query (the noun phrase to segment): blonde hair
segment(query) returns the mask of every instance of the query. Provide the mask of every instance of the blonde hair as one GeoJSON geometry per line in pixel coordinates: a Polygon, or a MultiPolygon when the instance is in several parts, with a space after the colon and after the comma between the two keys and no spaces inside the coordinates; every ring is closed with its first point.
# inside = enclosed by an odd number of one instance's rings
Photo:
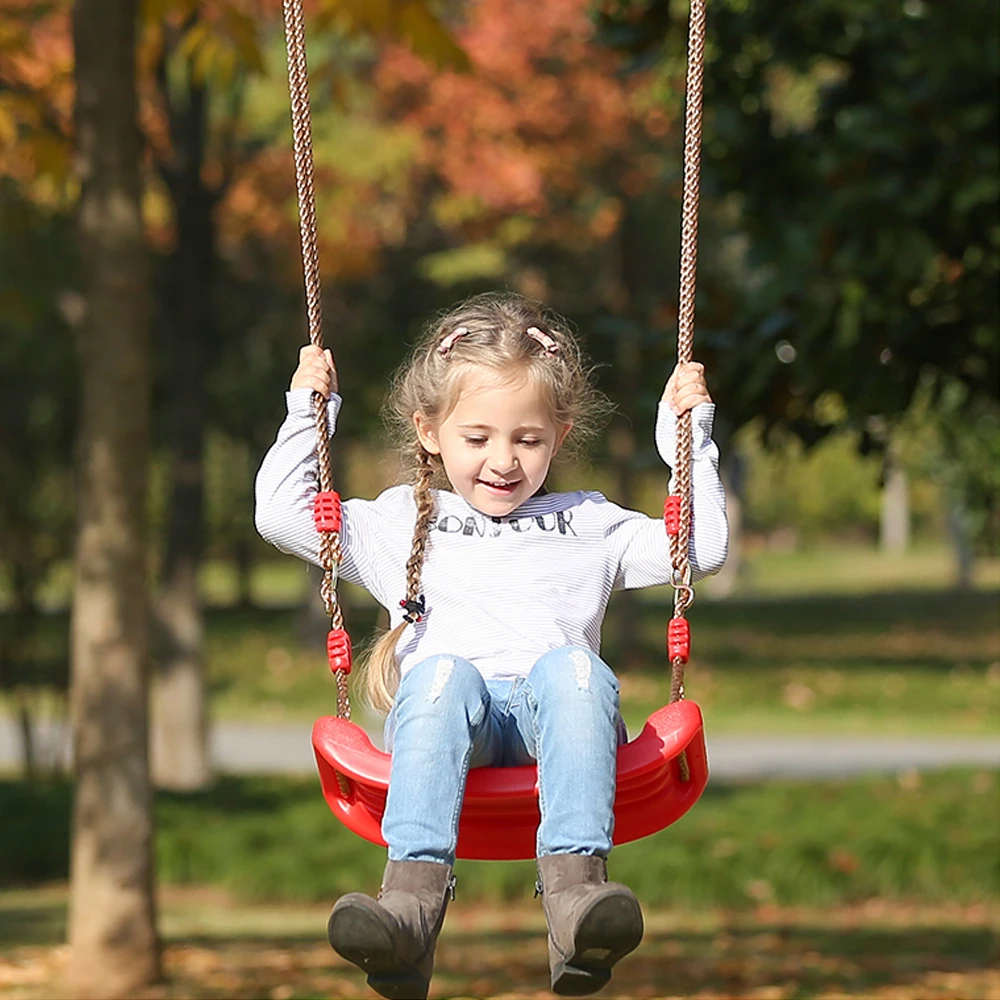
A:
{"type": "MultiPolygon", "coordinates": [[[[527,379],[541,391],[555,423],[573,425],[568,440],[572,449],[595,432],[612,406],[593,384],[593,368],[585,358],[566,321],[538,303],[513,293],[487,293],[471,298],[430,323],[394,377],[382,413],[409,467],[417,513],[411,550],[407,563],[405,602],[418,602],[421,597],[421,575],[435,511],[433,487],[449,485],[439,456],[428,453],[418,440],[412,417],[419,412],[433,424],[440,424],[456,405],[468,375],[485,370],[509,380],[527,379]],[[450,346],[442,352],[442,341],[448,338],[450,346]],[[540,337],[528,334],[533,327],[540,337]]],[[[384,714],[391,708],[400,676],[396,650],[409,621],[405,620],[379,637],[369,651],[363,672],[362,697],[376,710],[384,714]]]]}

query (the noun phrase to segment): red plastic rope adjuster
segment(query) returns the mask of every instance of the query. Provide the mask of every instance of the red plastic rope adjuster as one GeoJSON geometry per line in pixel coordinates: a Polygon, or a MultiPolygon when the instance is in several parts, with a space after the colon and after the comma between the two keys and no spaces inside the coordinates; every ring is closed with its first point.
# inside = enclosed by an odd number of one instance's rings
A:
{"type": "Polygon", "coordinates": [[[352,661],[352,649],[351,640],[347,632],[343,629],[333,629],[328,632],[327,647],[328,661],[332,672],[342,671],[346,674],[351,673],[352,661]]]}
{"type": "Polygon", "coordinates": [[[680,495],[668,495],[664,502],[664,518],[667,534],[672,536],[678,534],[680,530],[681,504],[682,499],[680,495]]]}
{"type": "Polygon", "coordinates": [[[667,631],[667,650],[671,662],[679,658],[682,663],[687,663],[690,655],[690,627],[687,618],[674,617],[669,620],[667,631]]]}
{"type": "Polygon", "coordinates": [[[314,497],[314,520],[316,528],[319,532],[339,532],[341,527],[341,499],[337,491],[321,491],[314,497]]]}

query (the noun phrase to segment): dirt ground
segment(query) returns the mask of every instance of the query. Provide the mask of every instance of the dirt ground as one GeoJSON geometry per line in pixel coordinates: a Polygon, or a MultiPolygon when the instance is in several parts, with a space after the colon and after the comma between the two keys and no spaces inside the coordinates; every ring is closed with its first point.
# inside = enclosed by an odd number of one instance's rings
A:
{"type": "MultiPolygon", "coordinates": [[[[1000,1000],[997,946],[1000,910],[984,906],[927,908],[872,901],[856,907],[827,910],[796,910],[764,906],[751,913],[649,912],[643,945],[617,967],[611,984],[598,996],[634,1000],[745,1000],[1000,1000]]],[[[362,974],[341,961],[324,939],[325,908],[239,907],[220,898],[173,892],[163,901],[164,983],[138,994],[144,1000],[257,1000],[374,997],[362,974]]],[[[544,927],[539,907],[520,904],[508,907],[452,907],[439,947],[430,997],[525,1000],[549,997],[544,927]]],[[[12,943],[11,906],[7,904],[7,943],[0,942],[0,996],[8,1000],[39,1000],[63,997],[59,982],[69,954],[64,944],[12,943]]]]}

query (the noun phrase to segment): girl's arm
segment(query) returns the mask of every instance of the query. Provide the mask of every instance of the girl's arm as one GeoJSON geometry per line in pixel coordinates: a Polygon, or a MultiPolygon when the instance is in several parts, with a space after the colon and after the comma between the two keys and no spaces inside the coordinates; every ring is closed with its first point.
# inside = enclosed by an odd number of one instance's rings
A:
{"type": "MultiPolygon", "coordinates": [[[[330,435],[334,434],[342,399],[335,394],[336,374],[329,356],[317,348],[304,348],[289,390],[286,394],[287,415],[257,474],[255,486],[255,524],[262,537],[282,551],[319,565],[319,536],[313,521],[313,500],[319,489],[315,418],[312,403],[312,391],[329,393],[330,435]]],[[[353,583],[364,585],[371,580],[371,556],[364,545],[354,544],[352,540],[373,537],[373,532],[360,530],[372,503],[365,501],[348,501],[343,504],[343,520],[340,534],[343,557],[339,570],[341,576],[353,583]]]]}
{"type": "MultiPolygon", "coordinates": [[[[725,492],[719,473],[719,450],[711,436],[716,406],[711,402],[701,402],[692,411],[692,525],[689,553],[693,579],[699,579],[718,572],[724,564],[728,549],[728,527],[725,492]]],[[[658,409],[655,435],[657,448],[661,458],[673,471],[669,489],[672,494],[676,488],[676,443],[677,415],[666,400],[661,400],[658,409]]],[[[658,527],[666,541],[665,526],[660,519],[658,527]]]]}
{"type": "MultiPolygon", "coordinates": [[[[725,494],[719,474],[719,451],[711,436],[715,410],[705,383],[703,365],[693,363],[677,368],[669,380],[658,408],[655,436],[658,452],[665,463],[676,471],[676,431],[678,414],[690,408],[692,412],[692,525],[689,554],[694,580],[716,573],[725,562],[728,546],[728,529],[725,494]]],[[[672,574],[669,541],[662,518],[650,518],[638,512],[616,508],[619,514],[607,527],[607,537],[617,564],[616,587],[627,589],[658,585],[670,582],[672,574]]]]}
{"type": "MultiPolygon", "coordinates": [[[[318,466],[316,448],[316,428],[310,388],[302,387],[286,392],[287,413],[274,442],[264,457],[255,481],[255,525],[261,536],[280,550],[319,565],[319,536],[313,521],[313,500],[318,490],[318,466]]],[[[333,395],[329,401],[330,434],[334,434],[341,401],[339,396],[333,395]]]]}

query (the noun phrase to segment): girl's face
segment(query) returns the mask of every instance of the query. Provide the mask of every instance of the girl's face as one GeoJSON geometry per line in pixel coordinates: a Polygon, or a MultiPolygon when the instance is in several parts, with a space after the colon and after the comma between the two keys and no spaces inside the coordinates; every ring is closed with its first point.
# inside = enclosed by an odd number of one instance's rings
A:
{"type": "Polygon", "coordinates": [[[440,455],[447,476],[453,488],[475,508],[488,516],[501,517],[511,513],[542,487],[553,459],[571,428],[571,424],[556,424],[546,401],[528,377],[514,381],[477,375],[466,379],[455,407],[436,424],[420,413],[414,414],[414,422],[420,442],[429,453],[440,455]]]}

